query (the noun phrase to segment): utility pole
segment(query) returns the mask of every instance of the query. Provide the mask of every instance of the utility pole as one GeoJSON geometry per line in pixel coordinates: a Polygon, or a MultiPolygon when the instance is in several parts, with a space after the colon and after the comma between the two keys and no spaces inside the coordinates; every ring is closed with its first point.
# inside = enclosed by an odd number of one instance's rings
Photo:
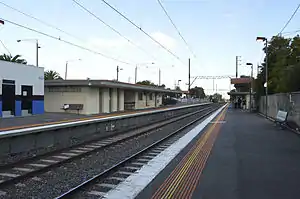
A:
{"type": "Polygon", "coordinates": [[[117,66],[117,82],[119,78],[119,66],[117,66]]]}
{"type": "Polygon", "coordinates": [[[266,97],[266,118],[268,118],[268,41],[266,37],[265,39],[265,45],[266,53],[265,51],[266,56],[265,60],[267,61],[265,61],[266,71],[265,70],[266,75],[265,77],[266,79],[266,87],[265,91],[266,95],[265,93],[266,97]]]}
{"type": "Polygon", "coordinates": [[[161,84],[161,71],[159,67],[159,85],[158,86],[162,85],[161,84]]]}
{"type": "Polygon", "coordinates": [[[236,78],[238,78],[238,56],[236,56],[236,78]]]}
{"type": "Polygon", "coordinates": [[[36,40],[36,65],[38,68],[38,49],[40,48],[38,42],[38,40],[36,40]]]}
{"type": "Polygon", "coordinates": [[[65,70],[65,81],[67,79],[68,65],[68,61],[66,61],[65,70]]]}
{"type": "Polygon", "coordinates": [[[190,80],[190,59],[189,57],[188,64],[188,68],[189,66],[188,71],[188,92],[190,96],[190,85],[191,87],[190,80]]]}
{"type": "Polygon", "coordinates": [[[117,67],[117,82],[119,79],[119,71],[122,70],[124,70],[118,66],[117,67]]]}
{"type": "Polygon", "coordinates": [[[135,71],[135,85],[137,82],[137,66],[136,64],[135,71]]]}

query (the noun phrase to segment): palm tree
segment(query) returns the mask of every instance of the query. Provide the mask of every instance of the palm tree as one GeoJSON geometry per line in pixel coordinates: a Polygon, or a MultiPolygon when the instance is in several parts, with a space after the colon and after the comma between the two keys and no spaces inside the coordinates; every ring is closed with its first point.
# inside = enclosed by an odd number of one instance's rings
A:
{"type": "Polygon", "coordinates": [[[48,70],[44,72],[44,80],[61,80],[62,78],[58,72],[52,70],[48,70]]]}
{"type": "Polygon", "coordinates": [[[27,61],[25,59],[21,59],[21,57],[20,59],[21,55],[15,55],[13,58],[12,55],[2,54],[4,55],[0,55],[0,60],[12,62],[23,64],[27,64],[27,61]]]}

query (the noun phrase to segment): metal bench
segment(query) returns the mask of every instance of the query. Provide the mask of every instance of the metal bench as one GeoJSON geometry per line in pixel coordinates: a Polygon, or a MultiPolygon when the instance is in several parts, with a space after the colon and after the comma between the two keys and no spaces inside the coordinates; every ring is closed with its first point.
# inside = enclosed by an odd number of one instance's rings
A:
{"type": "Polygon", "coordinates": [[[78,111],[83,110],[83,104],[64,104],[62,108],[62,109],[66,111],[69,110],[76,110],[78,115],[79,113],[80,112],[78,111]]]}
{"type": "Polygon", "coordinates": [[[275,123],[276,127],[278,125],[280,125],[282,129],[285,125],[287,120],[288,112],[279,110],[275,119],[275,123]]]}

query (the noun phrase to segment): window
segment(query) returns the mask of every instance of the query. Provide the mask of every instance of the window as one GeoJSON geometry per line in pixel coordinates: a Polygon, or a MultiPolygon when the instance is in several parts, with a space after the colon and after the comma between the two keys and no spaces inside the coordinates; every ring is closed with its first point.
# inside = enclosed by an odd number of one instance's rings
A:
{"type": "Polygon", "coordinates": [[[153,100],[153,94],[151,92],[149,95],[149,100],[153,100]]]}
{"type": "Polygon", "coordinates": [[[139,100],[143,100],[143,93],[141,92],[138,93],[138,98],[139,100]]]}

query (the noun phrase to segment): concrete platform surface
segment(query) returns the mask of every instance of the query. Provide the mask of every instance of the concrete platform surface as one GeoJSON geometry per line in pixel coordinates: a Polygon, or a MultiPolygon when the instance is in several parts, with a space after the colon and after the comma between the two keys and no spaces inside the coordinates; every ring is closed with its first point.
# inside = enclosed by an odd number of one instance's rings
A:
{"type": "Polygon", "coordinates": [[[227,109],[227,111],[220,114],[214,121],[210,123],[202,133],[197,137],[183,150],[172,161],[136,198],[140,199],[149,198],[182,198],[205,199],[281,199],[293,199],[300,198],[300,190],[299,186],[300,178],[300,136],[287,130],[282,130],[275,127],[273,123],[260,116],[239,110],[227,109]]]}

